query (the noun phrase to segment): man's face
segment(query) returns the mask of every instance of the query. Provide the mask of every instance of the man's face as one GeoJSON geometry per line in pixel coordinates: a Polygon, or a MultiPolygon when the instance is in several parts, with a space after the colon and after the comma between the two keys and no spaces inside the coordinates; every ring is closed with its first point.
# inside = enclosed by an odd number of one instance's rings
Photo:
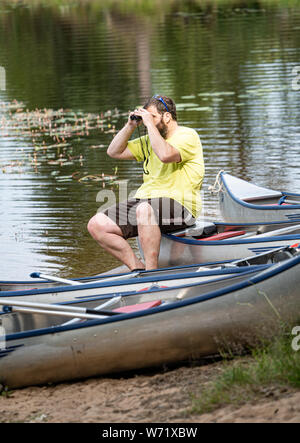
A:
{"type": "Polygon", "coordinates": [[[152,105],[147,108],[147,111],[152,115],[154,122],[155,125],[158,130],[163,138],[165,138],[167,137],[168,129],[167,125],[164,123],[163,119],[163,115],[159,113],[156,107],[152,105]]]}

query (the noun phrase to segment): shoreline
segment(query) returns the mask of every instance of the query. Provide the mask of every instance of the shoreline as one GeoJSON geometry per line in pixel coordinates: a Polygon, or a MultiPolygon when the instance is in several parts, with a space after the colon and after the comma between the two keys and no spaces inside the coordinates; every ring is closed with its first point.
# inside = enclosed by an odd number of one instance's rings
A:
{"type": "Polygon", "coordinates": [[[0,422],[11,423],[21,422],[38,423],[171,423],[259,422],[300,422],[300,391],[289,387],[271,386],[267,388],[262,387],[255,400],[236,405],[228,405],[219,407],[213,411],[201,414],[191,413],[191,399],[200,389],[217,376],[221,372],[222,361],[203,365],[190,364],[165,370],[161,368],[156,370],[133,373],[124,376],[102,377],[73,382],[63,383],[51,386],[31,387],[16,390],[7,396],[0,395],[0,422]]]}

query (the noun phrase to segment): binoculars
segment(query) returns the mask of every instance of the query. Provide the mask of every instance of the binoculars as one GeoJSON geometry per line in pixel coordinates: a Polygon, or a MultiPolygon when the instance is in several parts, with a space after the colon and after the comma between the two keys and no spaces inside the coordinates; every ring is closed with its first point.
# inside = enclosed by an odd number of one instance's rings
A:
{"type": "Polygon", "coordinates": [[[138,116],[137,116],[133,114],[133,115],[130,116],[131,121],[132,120],[136,120],[138,122],[142,120],[142,117],[138,116]]]}

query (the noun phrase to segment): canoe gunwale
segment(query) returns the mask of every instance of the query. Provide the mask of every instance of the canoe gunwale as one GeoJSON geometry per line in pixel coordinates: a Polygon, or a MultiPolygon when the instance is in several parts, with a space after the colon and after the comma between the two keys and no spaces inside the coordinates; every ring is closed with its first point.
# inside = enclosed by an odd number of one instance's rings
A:
{"type": "Polygon", "coordinates": [[[280,241],[295,241],[299,240],[300,234],[284,235],[273,236],[260,238],[247,238],[238,240],[238,239],[229,240],[229,239],[209,241],[205,241],[205,239],[194,240],[186,238],[178,237],[174,235],[170,234],[162,234],[162,236],[172,241],[193,245],[203,246],[205,245],[207,246],[228,245],[249,244],[256,243],[280,241]]]}
{"type": "MultiPolygon", "coordinates": [[[[141,270],[140,273],[142,275],[146,272],[147,274],[156,273],[159,271],[163,271],[181,269],[186,269],[191,268],[197,266],[197,264],[189,264],[185,265],[179,265],[149,270],[141,270]]],[[[82,282],[86,281],[86,284],[98,284],[102,283],[98,279],[107,278],[107,276],[94,276],[78,278],[72,279],[75,281],[82,282]],[[97,279],[96,281],[92,281],[97,279]]],[[[35,282],[30,280],[18,281],[12,281],[0,280],[0,285],[10,285],[14,284],[19,285],[23,285],[34,284],[35,282]]],[[[212,261],[204,263],[199,263],[198,266],[208,266],[217,265],[225,263],[229,263],[233,260],[228,260],[224,261],[212,261]]],[[[66,289],[71,287],[68,285],[64,286],[60,285],[54,285],[45,289],[51,289],[55,290],[62,287],[66,289]]],[[[39,285],[48,284],[52,281],[39,281],[35,283],[38,283],[39,285]]],[[[113,277],[124,276],[124,272],[119,274],[112,274],[109,276],[113,277]]],[[[23,290],[25,291],[42,289],[44,288],[29,288],[23,290]]],[[[0,298],[4,292],[13,292],[11,291],[0,291],[0,298]]],[[[128,278],[130,278],[130,271],[128,274],[128,278]]]]}
{"type": "MultiPolygon", "coordinates": [[[[260,265],[254,265],[227,269],[227,273],[216,272],[212,275],[217,275],[220,273],[220,278],[217,279],[218,282],[226,280],[232,278],[260,272],[265,270],[272,266],[272,264],[264,264],[260,265]]],[[[198,282],[176,285],[178,286],[164,287],[153,287],[142,291],[143,295],[150,293],[157,292],[164,292],[170,290],[183,289],[195,286],[200,286],[215,282],[216,282],[216,278],[211,280],[206,280],[198,282]]],[[[76,298],[74,301],[76,304],[99,300],[100,301],[104,298],[106,299],[112,295],[108,293],[109,294],[104,294],[91,296],[87,298],[81,297],[76,298]]],[[[142,292],[137,292],[132,290],[132,291],[117,292],[112,296],[117,297],[124,297],[136,295],[140,294],[142,292]]],[[[68,305],[73,302],[64,301],[66,302],[56,303],[62,305],[68,305]]],[[[196,272],[192,276],[199,275],[201,273],[196,272]]]]}
{"type": "MultiPolygon", "coordinates": [[[[254,276],[241,282],[197,296],[174,302],[168,303],[146,310],[129,313],[120,314],[117,316],[96,320],[89,320],[82,323],[64,326],[55,326],[53,327],[15,333],[6,336],[6,342],[15,341],[27,338],[40,336],[50,334],[54,334],[75,331],[83,328],[96,327],[110,323],[114,323],[122,321],[128,321],[140,317],[150,316],[156,314],[162,313],[187,306],[200,303],[220,297],[243,289],[265,281],[294,267],[300,264],[300,254],[295,257],[286,260],[282,263],[278,263],[271,265],[269,269],[260,271],[254,276]]],[[[173,287],[169,288],[153,289],[148,292],[157,292],[177,289],[173,287]]],[[[197,285],[197,282],[192,285],[197,285]]]]}
{"type": "MultiPolygon", "coordinates": [[[[77,286],[62,286],[29,290],[11,291],[0,291],[0,306],[1,304],[1,298],[14,297],[19,296],[38,295],[42,294],[78,291],[78,295],[86,289],[90,289],[118,287],[143,283],[154,283],[163,280],[185,279],[195,276],[209,276],[243,272],[242,267],[233,268],[215,269],[210,269],[199,272],[187,272],[176,274],[176,278],[173,274],[168,274],[161,276],[145,277],[141,279],[136,278],[119,281],[99,283],[89,283],[83,286],[82,284],[77,286]]],[[[189,267],[194,267],[198,265],[193,264],[189,267]]],[[[199,264],[199,267],[205,266],[203,264],[199,264]]],[[[212,263],[217,265],[217,262],[212,263]]],[[[224,263],[223,261],[218,263],[224,263]]],[[[66,303],[65,301],[60,303],[66,303]]],[[[119,293],[123,291],[118,291],[119,293]]]]}
{"type": "MultiPolygon", "coordinates": [[[[300,203],[298,204],[293,204],[279,205],[275,207],[274,206],[266,205],[259,205],[252,203],[247,202],[235,196],[226,182],[225,176],[226,174],[225,172],[221,172],[220,175],[221,182],[221,186],[224,186],[231,199],[235,201],[237,203],[247,208],[254,210],[264,210],[271,211],[296,209],[300,209],[300,203]]],[[[285,192],[280,191],[283,197],[284,195],[289,196],[300,197],[300,194],[297,193],[285,192]]]]}

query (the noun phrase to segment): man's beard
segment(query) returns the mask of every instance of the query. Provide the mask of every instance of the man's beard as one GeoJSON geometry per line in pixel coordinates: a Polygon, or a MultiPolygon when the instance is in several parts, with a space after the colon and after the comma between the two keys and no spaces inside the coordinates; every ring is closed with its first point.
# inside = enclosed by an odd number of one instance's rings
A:
{"type": "Polygon", "coordinates": [[[167,138],[168,130],[168,129],[167,125],[162,122],[161,121],[157,127],[158,130],[161,136],[165,139],[167,138]]]}

